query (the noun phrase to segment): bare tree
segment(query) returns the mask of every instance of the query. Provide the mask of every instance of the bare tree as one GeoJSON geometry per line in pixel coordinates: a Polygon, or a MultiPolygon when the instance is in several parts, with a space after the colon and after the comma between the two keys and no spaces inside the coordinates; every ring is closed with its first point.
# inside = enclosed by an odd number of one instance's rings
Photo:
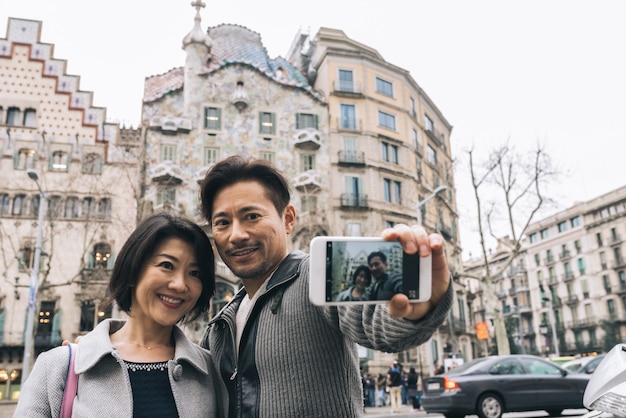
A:
{"type": "Polygon", "coordinates": [[[494,280],[500,276],[519,255],[522,241],[528,227],[539,210],[548,202],[545,191],[548,181],[555,173],[552,168],[551,158],[539,144],[529,155],[518,152],[507,143],[492,150],[483,164],[476,162],[474,149],[468,150],[470,175],[478,214],[477,224],[482,254],[482,274],[476,275],[464,274],[481,282],[485,296],[486,311],[492,314],[498,354],[510,354],[510,348],[501,305],[495,295],[494,280]],[[508,248],[508,256],[494,264],[490,260],[486,242],[489,236],[508,248]],[[508,230],[508,239],[502,239],[502,230],[508,230]]]}

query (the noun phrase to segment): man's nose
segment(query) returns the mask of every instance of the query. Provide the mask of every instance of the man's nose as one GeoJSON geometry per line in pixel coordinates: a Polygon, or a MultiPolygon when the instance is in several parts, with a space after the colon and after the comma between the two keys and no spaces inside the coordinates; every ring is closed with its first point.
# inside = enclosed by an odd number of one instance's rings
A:
{"type": "Polygon", "coordinates": [[[248,238],[248,234],[247,230],[242,222],[237,221],[233,221],[232,226],[230,239],[232,240],[230,241],[240,241],[244,240],[248,238]]]}

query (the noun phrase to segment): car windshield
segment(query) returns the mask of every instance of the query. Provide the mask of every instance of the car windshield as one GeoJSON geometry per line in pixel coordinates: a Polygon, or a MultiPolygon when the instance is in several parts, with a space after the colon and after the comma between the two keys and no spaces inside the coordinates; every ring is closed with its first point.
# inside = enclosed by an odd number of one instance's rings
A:
{"type": "Polygon", "coordinates": [[[479,364],[486,360],[488,360],[488,357],[483,357],[481,358],[477,358],[473,360],[463,364],[450,370],[445,374],[450,375],[455,375],[460,374],[466,371],[474,368],[479,364]]]}

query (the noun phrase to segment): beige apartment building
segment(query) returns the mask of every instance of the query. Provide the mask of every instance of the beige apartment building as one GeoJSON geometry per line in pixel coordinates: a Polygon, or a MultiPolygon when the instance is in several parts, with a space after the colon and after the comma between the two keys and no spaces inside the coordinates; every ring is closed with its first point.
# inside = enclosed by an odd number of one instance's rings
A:
{"type": "MultiPolygon", "coordinates": [[[[331,210],[329,223],[332,234],[352,236],[376,236],[383,229],[398,223],[416,224],[418,205],[423,223],[430,232],[441,232],[447,242],[447,253],[453,274],[461,270],[455,191],[450,144],[452,127],[434,103],[407,71],[384,60],[379,52],[350,38],[341,30],[321,27],[315,36],[304,33],[297,34],[287,55],[288,59],[297,64],[317,90],[321,91],[328,101],[328,155],[330,170],[328,176],[331,210]]],[[[461,353],[472,359],[470,329],[466,320],[465,286],[456,279],[457,299],[449,319],[433,339],[433,362],[441,361],[444,353],[461,353]]],[[[415,350],[402,355],[406,363],[416,363],[421,357],[426,366],[426,347],[422,347],[423,354],[415,350]]],[[[393,355],[372,358],[369,366],[386,370],[393,355]]]]}
{"type": "MultiPolygon", "coordinates": [[[[528,229],[522,252],[510,270],[519,274],[505,274],[496,284],[496,291],[505,312],[510,316],[521,316],[522,321],[520,329],[511,328],[510,332],[522,337],[525,351],[543,355],[573,355],[608,351],[615,343],[626,340],[626,262],[623,251],[626,228],[626,186],[584,202],[578,203],[565,210],[531,224],[528,229]]],[[[472,288],[476,297],[472,305],[474,319],[480,322],[481,294],[480,287],[473,283],[472,288]]],[[[466,272],[476,267],[476,262],[466,264],[466,272]]],[[[497,258],[494,254],[492,259],[495,264],[497,258]]]]}
{"type": "Polygon", "coordinates": [[[91,329],[101,318],[111,314],[98,308],[105,297],[105,288],[115,255],[134,226],[137,212],[138,166],[136,152],[140,143],[140,134],[134,130],[120,130],[118,126],[106,122],[106,109],[92,106],[93,93],[80,90],[79,76],[66,74],[66,61],[53,56],[53,45],[40,40],[42,22],[22,19],[9,18],[6,38],[0,40],[0,400],[16,398],[19,394],[29,300],[33,300],[35,321],[34,355],[91,329]],[[42,233],[39,272],[34,274],[38,228],[42,233]],[[42,225],[37,222],[43,198],[47,204],[42,225]],[[31,286],[31,277],[38,279],[38,287],[31,286]],[[30,298],[31,288],[37,299],[30,298]]]}

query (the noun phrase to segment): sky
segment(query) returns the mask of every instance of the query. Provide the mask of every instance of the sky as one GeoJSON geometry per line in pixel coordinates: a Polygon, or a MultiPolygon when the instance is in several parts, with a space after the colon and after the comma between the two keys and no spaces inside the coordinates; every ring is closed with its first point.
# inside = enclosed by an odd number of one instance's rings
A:
{"type": "MultiPolygon", "coordinates": [[[[463,258],[479,253],[476,231],[476,204],[467,171],[467,150],[474,149],[478,157],[487,155],[489,150],[508,141],[519,150],[529,150],[541,143],[562,175],[548,190],[555,203],[543,211],[545,217],[571,206],[574,202],[590,200],[626,184],[623,170],[626,153],[626,24],[626,2],[619,0],[527,0],[523,1],[467,0],[358,0],[319,0],[307,3],[284,0],[252,0],[220,1],[204,0],[207,7],[201,11],[203,29],[225,23],[238,24],[259,33],[270,57],[285,56],[299,29],[315,34],[320,27],[340,28],[351,38],[377,50],[385,60],[410,72],[413,78],[431,98],[453,128],[451,137],[463,258]]],[[[80,0],[0,0],[0,36],[5,38],[8,17],[42,20],[41,42],[54,44],[54,58],[67,60],[67,73],[80,76],[80,89],[94,92],[93,106],[107,107],[107,119],[131,126],[139,125],[144,78],[184,65],[183,38],[192,28],[195,13],[190,0],[109,0],[100,2],[80,0]]]]}

